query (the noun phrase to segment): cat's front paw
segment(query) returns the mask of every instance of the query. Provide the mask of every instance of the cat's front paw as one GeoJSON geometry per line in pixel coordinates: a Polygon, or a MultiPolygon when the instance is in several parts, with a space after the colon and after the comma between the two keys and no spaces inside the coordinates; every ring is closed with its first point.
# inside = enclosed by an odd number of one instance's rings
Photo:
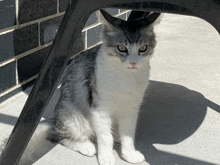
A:
{"type": "Polygon", "coordinates": [[[114,157],[113,153],[109,152],[104,152],[106,153],[102,153],[98,154],[98,161],[100,165],[115,165],[115,155],[114,157]]]}
{"type": "Polygon", "coordinates": [[[138,163],[142,163],[145,159],[144,155],[139,152],[140,151],[130,150],[124,150],[122,153],[122,157],[127,161],[130,163],[134,163],[134,164],[138,163]]]}
{"type": "Polygon", "coordinates": [[[77,152],[79,152],[84,155],[87,156],[91,157],[95,155],[96,153],[96,148],[93,142],[89,141],[90,140],[82,142],[73,141],[66,139],[65,139],[60,143],[67,147],[77,152]]]}

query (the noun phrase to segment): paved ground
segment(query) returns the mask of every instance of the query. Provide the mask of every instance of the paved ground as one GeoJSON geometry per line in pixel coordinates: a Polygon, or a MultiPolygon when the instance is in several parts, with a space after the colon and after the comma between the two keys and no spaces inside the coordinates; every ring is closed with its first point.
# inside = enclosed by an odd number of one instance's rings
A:
{"type": "MultiPolygon", "coordinates": [[[[156,27],[156,31],[158,38],[158,43],[157,48],[151,62],[151,82],[141,109],[139,123],[137,129],[136,147],[145,155],[146,161],[142,165],[148,164],[155,165],[203,165],[220,164],[220,45],[220,37],[215,29],[209,24],[201,19],[190,17],[166,14],[163,18],[160,24],[156,27]]],[[[85,157],[60,145],[53,145],[43,155],[43,157],[36,161],[33,165],[46,165],[50,164],[57,165],[69,165],[74,164],[81,165],[92,164],[97,165],[97,157],[85,157]]],[[[17,95],[13,98],[0,105],[0,126],[1,138],[10,133],[13,127],[27,97],[28,90],[17,95]]],[[[47,109],[45,116],[49,116],[59,95],[59,91],[57,91],[47,109]]],[[[115,147],[115,153],[118,165],[124,165],[128,164],[119,157],[120,151],[117,145],[115,147]]]]}

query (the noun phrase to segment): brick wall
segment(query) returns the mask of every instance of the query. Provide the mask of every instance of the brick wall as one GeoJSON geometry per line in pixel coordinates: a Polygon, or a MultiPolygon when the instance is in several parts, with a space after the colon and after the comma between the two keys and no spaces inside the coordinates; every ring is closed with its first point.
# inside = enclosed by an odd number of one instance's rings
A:
{"type": "MultiPolygon", "coordinates": [[[[38,75],[38,73],[47,54],[50,49],[57,30],[58,29],[68,4],[69,0],[4,0],[0,2],[0,102],[1,102],[33,84],[38,75]]],[[[99,17],[99,10],[98,13],[93,13],[88,20],[82,32],[82,37],[81,46],[79,47],[79,51],[88,49],[100,43],[99,34],[102,29],[99,17]]],[[[106,9],[111,14],[117,16],[123,19],[127,18],[129,11],[117,9],[106,9]]]]}

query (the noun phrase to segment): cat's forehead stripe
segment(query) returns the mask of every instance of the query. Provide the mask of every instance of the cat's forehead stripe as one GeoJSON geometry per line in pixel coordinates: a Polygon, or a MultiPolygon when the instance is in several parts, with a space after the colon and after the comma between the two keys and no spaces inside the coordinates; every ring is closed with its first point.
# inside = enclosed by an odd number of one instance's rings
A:
{"type": "Polygon", "coordinates": [[[139,33],[136,38],[136,43],[139,41],[140,35],[139,33]]]}
{"type": "Polygon", "coordinates": [[[128,45],[128,41],[126,39],[125,41],[125,45],[127,46],[128,45]]]}
{"type": "Polygon", "coordinates": [[[140,42],[140,46],[141,44],[142,46],[143,40],[138,41],[140,42]]]}
{"type": "Polygon", "coordinates": [[[131,33],[127,31],[125,31],[125,34],[127,39],[129,43],[129,44],[136,43],[137,43],[140,37],[140,36],[139,32],[135,32],[131,33]]]}

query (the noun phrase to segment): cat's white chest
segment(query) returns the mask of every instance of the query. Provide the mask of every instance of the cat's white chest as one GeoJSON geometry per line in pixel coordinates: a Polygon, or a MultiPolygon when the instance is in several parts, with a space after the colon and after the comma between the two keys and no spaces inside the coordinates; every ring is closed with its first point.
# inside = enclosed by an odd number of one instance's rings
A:
{"type": "Polygon", "coordinates": [[[118,66],[111,62],[111,60],[109,60],[101,55],[97,57],[97,90],[101,99],[103,104],[107,105],[112,108],[116,108],[126,109],[126,107],[131,105],[132,104],[139,104],[142,100],[144,93],[144,92],[147,87],[149,80],[149,69],[144,70],[144,69],[136,71],[126,72],[125,68],[121,68],[121,66],[118,66]]]}

